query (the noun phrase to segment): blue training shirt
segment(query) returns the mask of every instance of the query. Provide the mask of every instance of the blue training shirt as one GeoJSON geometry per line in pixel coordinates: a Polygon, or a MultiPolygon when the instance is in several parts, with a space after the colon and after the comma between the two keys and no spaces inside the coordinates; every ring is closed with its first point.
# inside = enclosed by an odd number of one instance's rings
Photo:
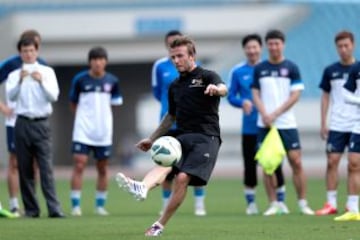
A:
{"type": "Polygon", "coordinates": [[[164,117],[168,110],[168,89],[171,84],[179,75],[177,70],[170,58],[165,57],[156,61],[153,66],[152,71],[152,89],[154,97],[161,103],[160,120],[164,117]]]}
{"type": "MultiPolygon", "coordinates": [[[[230,77],[229,82],[230,84],[227,98],[231,105],[235,107],[242,108],[243,100],[249,100],[253,102],[253,99],[251,89],[251,85],[253,82],[253,75],[254,67],[245,62],[237,64],[233,67],[230,73],[230,77]]],[[[258,112],[254,105],[253,107],[253,111],[248,115],[244,113],[243,114],[242,134],[249,134],[253,135],[258,133],[257,118],[258,112]]]]}
{"type": "MultiPolygon", "coordinates": [[[[15,70],[21,68],[21,67],[23,63],[21,58],[19,55],[15,55],[15,56],[10,57],[1,62],[0,67],[0,84],[4,82],[7,78],[10,73],[15,70]]],[[[40,64],[44,65],[48,65],[47,64],[44,59],[38,58],[37,60],[40,64]]]]}

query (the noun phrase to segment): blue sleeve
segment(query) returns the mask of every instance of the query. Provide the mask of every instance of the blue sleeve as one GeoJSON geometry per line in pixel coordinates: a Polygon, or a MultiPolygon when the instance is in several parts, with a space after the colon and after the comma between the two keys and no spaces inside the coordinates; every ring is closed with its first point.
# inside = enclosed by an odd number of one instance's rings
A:
{"type": "Polygon", "coordinates": [[[22,63],[21,59],[19,56],[15,56],[7,59],[1,64],[0,69],[0,83],[2,83],[7,79],[9,74],[13,71],[21,67],[22,63]]]}
{"type": "Polygon", "coordinates": [[[39,57],[37,60],[40,64],[47,66],[48,66],[47,62],[42,58],[39,57]]]}
{"type": "Polygon", "coordinates": [[[232,106],[239,107],[241,108],[243,104],[243,100],[245,100],[238,94],[240,91],[240,85],[237,80],[238,80],[237,75],[235,71],[234,70],[231,74],[229,82],[230,82],[230,84],[227,98],[229,102],[232,106]]]}
{"type": "Polygon", "coordinates": [[[344,83],[344,88],[354,93],[356,91],[357,87],[356,81],[359,79],[360,67],[360,65],[357,65],[357,67],[353,67],[350,72],[349,75],[349,76],[345,84],[344,83]]]}
{"type": "Polygon", "coordinates": [[[123,98],[121,94],[119,85],[119,81],[116,77],[115,80],[115,81],[112,88],[111,93],[111,101],[112,105],[121,105],[123,102],[123,98]]]}
{"type": "Polygon", "coordinates": [[[162,86],[161,75],[161,71],[159,71],[159,68],[157,64],[155,63],[152,70],[152,91],[155,98],[159,101],[161,101],[161,92],[162,86]]]}
{"type": "Polygon", "coordinates": [[[258,66],[255,66],[253,74],[253,81],[251,85],[251,89],[252,88],[260,90],[260,82],[259,77],[260,79],[260,73],[259,75],[260,70],[258,66]]]}
{"type": "Polygon", "coordinates": [[[298,68],[296,65],[293,65],[290,70],[291,85],[297,84],[301,83],[302,85],[302,81],[299,69],[298,68]]]}
{"type": "Polygon", "coordinates": [[[71,102],[75,104],[77,104],[79,100],[80,90],[81,90],[80,85],[80,77],[76,76],[75,76],[72,81],[69,97],[71,102]]]}
{"type": "Polygon", "coordinates": [[[323,73],[322,79],[319,85],[319,89],[320,88],[324,91],[329,93],[331,91],[331,87],[330,80],[328,72],[328,68],[326,68],[323,73]]]}

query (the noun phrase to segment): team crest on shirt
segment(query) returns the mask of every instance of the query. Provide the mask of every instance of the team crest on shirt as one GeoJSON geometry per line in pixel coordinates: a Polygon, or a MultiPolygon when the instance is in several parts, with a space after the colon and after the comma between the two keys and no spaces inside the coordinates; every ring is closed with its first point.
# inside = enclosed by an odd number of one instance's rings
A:
{"type": "Polygon", "coordinates": [[[204,87],[203,80],[204,79],[192,79],[191,81],[191,85],[189,85],[190,88],[197,87],[204,87]]]}
{"type": "Polygon", "coordinates": [[[272,77],[277,77],[278,75],[278,71],[272,71],[271,74],[272,77]]]}
{"type": "Polygon", "coordinates": [[[260,71],[262,72],[259,74],[263,76],[268,75],[268,71],[266,70],[262,70],[264,71],[260,71]]]}
{"type": "Polygon", "coordinates": [[[103,86],[105,92],[110,92],[111,91],[112,85],[108,83],[105,83],[103,86]]]}
{"type": "Polygon", "coordinates": [[[335,78],[339,76],[341,74],[338,72],[333,72],[332,75],[333,78],[335,78]]]}
{"type": "Polygon", "coordinates": [[[286,68],[281,68],[280,71],[280,75],[283,77],[287,77],[289,73],[289,70],[286,68]]]}

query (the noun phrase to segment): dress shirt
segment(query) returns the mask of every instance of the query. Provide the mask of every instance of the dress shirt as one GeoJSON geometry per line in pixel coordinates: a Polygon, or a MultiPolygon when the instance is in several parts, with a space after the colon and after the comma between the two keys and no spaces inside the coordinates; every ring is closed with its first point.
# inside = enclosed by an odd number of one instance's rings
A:
{"type": "Polygon", "coordinates": [[[42,65],[37,62],[30,64],[23,64],[22,68],[14,71],[10,73],[7,81],[6,82],[6,93],[11,101],[15,101],[16,103],[15,113],[29,118],[41,118],[49,116],[52,112],[51,102],[57,101],[59,93],[59,89],[56,76],[54,70],[48,66],[42,65]],[[33,79],[30,74],[37,70],[41,75],[41,83],[33,79]],[[20,73],[22,69],[28,71],[29,75],[23,78],[22,83],[20,83],[20,73]]]}

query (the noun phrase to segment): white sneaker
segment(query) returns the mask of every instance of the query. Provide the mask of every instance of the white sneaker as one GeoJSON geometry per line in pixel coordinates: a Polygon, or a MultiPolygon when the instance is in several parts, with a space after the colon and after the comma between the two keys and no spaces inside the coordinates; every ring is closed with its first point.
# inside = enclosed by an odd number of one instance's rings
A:
{"type": "Polygon", "coordinates": [[[73,209],[72,207],[71,215],[74,216],[81,216],[82,214],[81,208],[79,207],[74,207],[73,209]]]}
{"type": "Polygon", "coordinates": [[[270,207],[262,214],[265,216],[277,215],[279,213],[279,209],[280,210],[277,202],[274,202],[270,204],[270,207]]]}
{"type": "Polygon", "coordinates": [[[249,204],[248,205],[246,209],[246,214],[249,215],[257,215],[259,212],[257,206],[255,202],[253,202],[249,204]]]}
{"type": "Polygon", "coordinates": [[[97,207],[95,211],[95,213],[101,216],[108,216],[109,214],[104,207],[97,207]]]}
{"type": "Polygon", "coordinates": [[[300,209],[300,213],[306,215],[314,215],[314,211],[308,206],[307,205],[301,208],[300,209]]]}
{"type": "Polygon", "coordinates": [[[136,200],[141,201],[145,200],[147,196],[147,193],[148,191],[146,187],[142,182],[138,181],[136,181],[130,178],[125,176],[124,174],[119,172],[116,176],[116,180],[120,188],[121,188],[125,191],[131,194],[136,200]]]}
{"type": "Polygon", "coordinates": [[[195,209],[194,214],[197,216],[206,216],[207,213],[204,207],[198,208],[200,207],[196,208],[195,209]]]}
{"type": "Polygon", "coordinates": [[[19,208],[15,208],[17,207],[13,208],[9,211],[14,215],[15,219],[16,218],[20,217],[21,215],[19,208]]]}
{"type": "Polygon", "coordinates": [[[289,214],[290,212],[288,208],[284,202],[278,202],[279,214],[289,214]]]}
{"type": "Polygon", "coordinates": [[[161,236],[163,230],[163,226],[162,226],[158,223],[154,223],[152,226],[145,231],[145,236],[161,236]]]}

